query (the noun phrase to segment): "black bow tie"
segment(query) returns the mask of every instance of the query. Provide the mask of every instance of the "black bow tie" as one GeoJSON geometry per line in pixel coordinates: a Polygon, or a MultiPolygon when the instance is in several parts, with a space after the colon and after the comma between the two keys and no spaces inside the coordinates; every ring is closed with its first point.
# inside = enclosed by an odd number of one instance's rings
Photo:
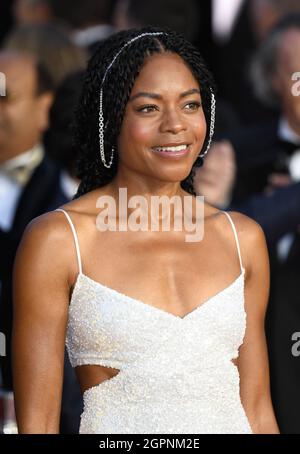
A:
{"type": "Polygon", "coordinates": [[[280,151],[284,152],[285,153],[289,156],[291,156],[295,151],[300,149],[300,144],[296,144],[282,139],[279,139],[279,145],[280,151]]]}
{"type": "Polygon", "coordinates": [[[272,166],[274,172],[285,173],[289,173],[289,169],[288,167],[290,159],[296,151],[300,151],[300,145],[290,142],[278,138],[276,146],[274,150],[274,157],[272,166]]]}

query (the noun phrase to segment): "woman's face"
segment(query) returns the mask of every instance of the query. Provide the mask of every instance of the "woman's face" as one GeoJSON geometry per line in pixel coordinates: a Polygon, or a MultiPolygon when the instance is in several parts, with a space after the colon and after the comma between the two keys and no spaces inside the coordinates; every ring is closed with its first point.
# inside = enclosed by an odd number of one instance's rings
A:
{"type": "Polygon", "coordinates": [[[206,133],[206,122],[201,103],[199,84],[184,61],[177,54],[163,53],[148,57],[140,72],[133,87],[130,98],[127,104],[118,141],[119,163],[119,171],[123,168],[154,178],[162,182],[178,182],[183,180],[189,175],[191,168],[202,148],[206,133]]]}

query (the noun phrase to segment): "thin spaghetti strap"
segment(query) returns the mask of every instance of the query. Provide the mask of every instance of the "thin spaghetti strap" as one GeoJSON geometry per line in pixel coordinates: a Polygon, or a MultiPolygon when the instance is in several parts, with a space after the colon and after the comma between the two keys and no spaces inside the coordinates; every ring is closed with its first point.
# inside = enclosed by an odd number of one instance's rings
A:
{"type": "Polygon", "coordinates": [[[82,274],[82,268],[80,251],[78,238],[76,232],[75,228],[71,219],[69,215],[65,210],[59,208],[53,211],[61,211],[64,213],[68,220],[71,227],[74,238],[76,250],[77,258],[78,262],[79,274],[82,274]]]}
{"type": "Polygon", "coordinates": [[[232,219],[228,212],[224,211],[222,211],[228,218],[231,224],[234,234],[237,247],[239,259],[241,269],[242,273],[244,271],[244,267],[243,267],[241,255],[239,242],[237,233],[236,228],[232,219]]]}

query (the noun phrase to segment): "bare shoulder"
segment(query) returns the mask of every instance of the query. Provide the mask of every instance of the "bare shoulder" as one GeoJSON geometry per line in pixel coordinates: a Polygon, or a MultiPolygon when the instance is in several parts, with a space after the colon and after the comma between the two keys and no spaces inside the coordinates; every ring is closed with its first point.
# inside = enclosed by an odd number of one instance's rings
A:
{"type": "Polygon", "coordinates": [[[263,230],[259,223],[254,220],[248,216],[236,211],[228,211],[227,213],[229,214],[236,228],[237,233],[241,242],[246,243],[253,245],[253,244],[261,242],[265,243],[265,235],[263,230]]]}
{"type": "MultiPolygon", "coordinates": [[[[226,211],[233,223],[238,237],[242,255],[246,258],[250,255],[250,258],[257,253],[257,249],[265,248],[266,246],[265,234],[261,226],[254,220],[248,216],[237,211],[226,211]]],[[[205,202],[205,217],[217,220],[213,223],[217,233],[227,241],[231,234],[232,233],[230,229],[224,229],[225,222],[224,217],[226,216],[225,212],[205,202]]]]}
{"type": "Polygon", "coordinates": [[[68,222],[63,212],[56,211],[50,211],[34,218],[27,225],[22,236],[17,252],[15,262],[15,269],[23,268],[26,265],[27,270],[37,276],[41,273],[50,273],[54,276],[58,275],[66,282],[71,283],[75,272],[71,266],[74,262],[74,245],[73,236],[68,222]]]}
{"type": "Polygon", "coordinates": [[[228,211],[228,212],[235,226],[243,259],[244,265],[249,275],[255,267],[257,269],[260,265],[266,269],[269,267],[269,260],[266,240],[264,232],[260,224],[248,216],[236,211],[228,211]]]}
{"type": "Polygon", "coordinates": [[[27,224],[26,228],[22,237],[22,243],[27,242],[31,242],[34,247],[35,244],[41,247],[53,246],[57,243],[58,246],[63,243],[63,241],[67,239],[68,233],[66,219],[65,215],[59,211],[51,211],[43,214],[34,218],[27,224]]]}
{"type": "MultiPolygon", "coordinates": [[[[231,218],[236,228],[238,235],[244,237],[240,241],[246,240],[246,242],[260,238],[264,237],[264,233],[260,225],[256,221],[244,214],[237,211],[226,211],[231,218]]],[[[211,217],[215,219],[224,217],[224,211],[217,208],[205,202],[205,215],[207,218],[211,217]]]]}
{"type": "MultiPolygon", "coordinates": [[[[74,239],[68,217],[61,211],[53,210],[36,217],[28,223],[22,237],[17,253],[17,264],[19,261],[33,264],[32,267],[36,263],[45,264],[45,269],[57,274],[59,269],[61,273],[66,278],[71,286],[75,279],[78,271],[74,239]]],[[[87,233],[92,219],[95,214],[96,200],[97,191],[92,191],[59,207],[66,212],[75,228],[77,234],[87,233]]]]}
{"type": "MultiPolygon", "coordinates": [[[[42,241],[50,245],[57,244],[57,245],[64,244],[64,241],[67,240],[70,235],[70,226],[65,214],[60,211],[53,210],[36,217],[29,222],[25,229],[23,237],[27,239],[31,238],[38,242],[42,241]]],[[[81,219],[92,211],[93,203],[92,203],[95,197],[92,190],[91,193],[86,194],[74,200],[72,200],[58,207],[58,210],[64,210],[67,214],[73,215],[76,217],[76,224],[80,223],[81,219]]]]}
{"type": "Polygon", "coordinates": [[[254,240],[258,238],[264,237],[264,233],[262,228],[258,222],[246,215],[242,213],[235,211],[227,211],[234,223],[236,228],[237,232],[244,236],[246,236],[248,240],[254,240]]]}

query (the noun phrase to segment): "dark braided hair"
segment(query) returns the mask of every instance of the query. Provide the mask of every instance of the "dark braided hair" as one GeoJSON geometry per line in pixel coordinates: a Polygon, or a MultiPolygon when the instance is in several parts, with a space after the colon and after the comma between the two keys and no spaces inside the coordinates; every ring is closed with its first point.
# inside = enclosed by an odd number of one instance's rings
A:
{"type": "MultiPolygon", "coordinates": [[[[101,43],[89,61],[87,70],[84,77],[82,92],[76,112],[74,128],[75,140],[78,149],[77,170],[77,176],[81,181],[74,199],[94,189],[104,186],[112,181],[117,172],[118,163],[117,140],[120,132],[126,105],[129,99],[133,86],[146,58],[151,55],[157,53],[169,52],[178,54],[189,66],[200,87],[203,109],[207,124],[207,131],[203,147],[204,151],[208,145],[211,120],[211,90],[215,91],[214,81],[201,56],[196,48],[181,35],[173,31],[159,29],[155,27],[145,27],[118,32],[101,43]],[[102,80],[105,72],[115,56],[127,42],[143,33],[154,33],[159,32],[165,33],[155,36],[143,36],[124,48],[108,72],[103,85],[103,110],[105,123],[104,134],[105,157],[108,163],[112,147],[115,147],[115,154],[111,168],[107,168],[101,163],[99,147],[99,96],[102,80]]],[[[193,186],[195,167],[200,167],[203,163],[203,157],[198,157],[186,179],[181,182],[181,187],[191,194],[196,195],[193,186]]]]}

